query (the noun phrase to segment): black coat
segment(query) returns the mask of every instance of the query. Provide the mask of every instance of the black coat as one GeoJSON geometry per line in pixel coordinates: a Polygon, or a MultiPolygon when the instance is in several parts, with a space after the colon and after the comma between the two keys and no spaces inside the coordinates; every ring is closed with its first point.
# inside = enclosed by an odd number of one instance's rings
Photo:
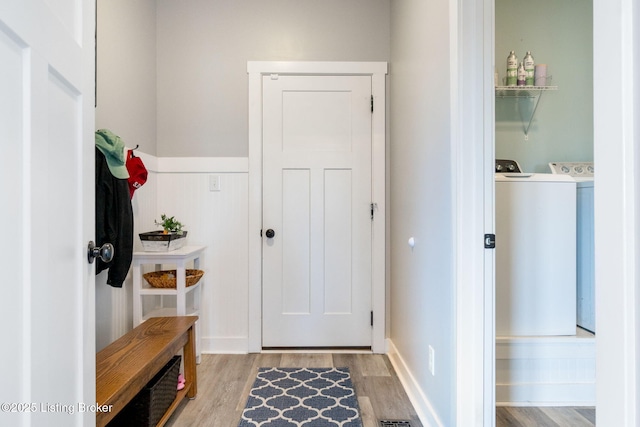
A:
{"type": "Polygon", "coordinates": [[[111,243],[114,247],[114,257],[108,264],[97,258],[96,274],[109,268],[107,284],[121,288],[131,265],[133,250],[133,215],[128,184],[128,180],[115,178],[109,170],[104,154],[96,147],[95,152],[95,183],[96,215],[96,242],[98,248],[105,243],[111,243]]]}

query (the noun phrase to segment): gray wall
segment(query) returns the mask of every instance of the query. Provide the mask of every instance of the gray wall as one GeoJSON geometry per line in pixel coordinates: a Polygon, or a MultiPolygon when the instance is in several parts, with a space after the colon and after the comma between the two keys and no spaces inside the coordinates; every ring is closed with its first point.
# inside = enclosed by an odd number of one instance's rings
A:
{"type": "Polygon", "coordinates": [[[246,157],[248,153],[248,92],[246,63],[250,60],[388,61],[390,57],[389,0],[243,0],[193,0],[187,1],[157,0],[158,52],[157,84],[158,108],[158,157],[188,157],[201,156],[224,157],[246,157]]]}
{"type": "Polygon", "coordinates": [[[449,0],[404,0],[392,2],[391,123],[390,164],[391,186],[391,338],[443,425],[453,426],[455,418],[455,328],[453,265],[453,185],[451,172],[451,128],[450,105],[452,83],[450,79],[449,0]],[[435,377],[428,370],[428,345],[435,349],[435,377]],[[415,246],[412,250],[406,242],[411,237],[415,238],[415,246]]]}
{"type": "MultiPolygon", "coordinates": [[[[109,128],[121,137],[130,148],[140,145],[140,151],[152,154],[156,154],[156,97],[155,93],[156,37],[155,0],[97,0],[97,93],[96,128],[109,128]]],[[[118,324],[123,322],[114,312],[125,312],[127,319],[132,319],[132,293],[129,280],[122,289],[115,289],[106,284],[108,272],[104,271],[96,277],[96,346],[98,351],[121,335],[122,331],[118,324]]],[[[149,181],[144,187],[136,192],[138,199],[142,193],[153,192],[151,175],[149,181]]],[[[134,213],[138,211],[137,199],[133,200],[134,213]]],[[[127,320],[126,325],[131,325],[131,321],[127,320]]]]}
{"type": "Polygon", "coordinates": [[[127,146],[134,147],[139,144],[141,152],[156,155],[156,11],[155,0],[97,0],[97,93],[96,128],[109,128],[122,138],[127,146]]]}
{"type": "Polygon", "coordinates": [[[549,172],[548,161],[593,161],[593,8],[591,0],[496,0],[496,67],[501,79],[506,75],[506,59],[510,50],[515,50],[520,62],[529,49],[537,63],[547,63],[548,73],[553,76],[552,84],[558,86],[559,91],[546,93],[542,96],[529,133],[528,141],[524,140],[523,125],[518,108],[524,111],[532,108],[528,100],[496,99],[496,157],[517,159],[526,172],[549,172]]]}

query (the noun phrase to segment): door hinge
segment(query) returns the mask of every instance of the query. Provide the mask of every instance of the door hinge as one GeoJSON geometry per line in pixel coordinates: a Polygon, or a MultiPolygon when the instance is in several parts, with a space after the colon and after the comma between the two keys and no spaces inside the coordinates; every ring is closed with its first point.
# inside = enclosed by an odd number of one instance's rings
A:
{"type": "Polygon", "coordinates": [[[370,325],[373,326],[373,311],[371,311],[370,314],[370,325]]]}
{"type": "Polygon", "coordinates": [[[377,203],[373,202],[370,205],[370,215],[372,222],[374,219],[374,213],[377,208],[378,208],[377,203]]]}
{"type": "Polygon", "coordinates": [[[373,114],[374,110],[374,98],[372,94],[371,96],[371,102],[370,100],[371,111],[373,114]]]}
{"type": "Polygon", "coordinates": [[[484,248],[489,249],[494,249],[495,247],[495,234],[485,234],[484,237],[484,248]]]}

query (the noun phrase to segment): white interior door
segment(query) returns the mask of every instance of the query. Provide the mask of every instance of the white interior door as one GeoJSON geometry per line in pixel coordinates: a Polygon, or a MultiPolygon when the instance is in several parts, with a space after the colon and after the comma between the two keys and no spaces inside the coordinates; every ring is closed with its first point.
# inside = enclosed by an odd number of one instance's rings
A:
{"type": "Polygon", "coordinates": [[[0,425],[90,426],[95,424],[95,414],[88,405],[95,404],[94,275],[87,261],[86,248],[94,227],[93,166],[95,4],[93,0],[3,0],[0,4],[0,135],[0,193],[3,197],[0,221],[3,226],[3,243],[0,248],[2,295],[0,299],[0,318],[4,347],[0,357],[0,370],[4,385],[0,390],[0,425]]]}
{"type": "Polygon", "coordinates": [[[371,256],[371,76],[263,76],[263,347],[371,347],[371,256]],[[273,230],[273,237],[268,237],[267,230],[273,230]]]}

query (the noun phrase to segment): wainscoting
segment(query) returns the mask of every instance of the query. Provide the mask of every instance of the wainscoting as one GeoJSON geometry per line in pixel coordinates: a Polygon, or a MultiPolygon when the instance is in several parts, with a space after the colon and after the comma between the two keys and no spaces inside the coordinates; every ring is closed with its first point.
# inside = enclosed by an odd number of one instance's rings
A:
{"type": "MultiPolygon", "coordinates": [[[[202,300],[200,320],[202,335],[202,351],[206,353],[246,353],[248,348],[248,241],[249,237],[248,222],[248,175],[247,171],[229,172],[219,172],[222,168],[212,169],[208,172],[175,172],[158,174],[158,191],[157,212],[176,216],[185,224],[188,231],[188,244],[198,244],[208,246],[200,267],[205,271],[206,281],[202,291],[202,300]],[[210,177],[215,175],[219,182],[220,191],[209,191],[210,177]]],[[[261,230],[255,230],[256,235],[261,230]]]]}
{"type": "Polygon", "coordinates": [[[595,336],[578,329],[578,335],[567,337],[497,337],[496,342],[496,404],[502,406],[595,406],[595,336]]]}
{"type": "MultiPolygon", "coordinates": [[[[202,337],[201,348],[204,353],[246,353],[248,348],[248,158],[159,158],[139,153],[149,172],[148,180],[134,195],[132,202],[134,217],[134,250],[143,250],[137,234],[159,228],[154,223],[163,213],[176,217],[185,224],[189,234],[187,244],[207,245],[207,249],[201,263],[206,279],[202,295],[200,322],[202,337]],[[220,191],[210,191],[210,176],[218,177],[220,191]]],[[[100,274],[96,280],[97,348],[102,348],[132,328],[132,279],[130,274],[122,289],[113,289],[106,285],[106,274],[100,274]]]]}

